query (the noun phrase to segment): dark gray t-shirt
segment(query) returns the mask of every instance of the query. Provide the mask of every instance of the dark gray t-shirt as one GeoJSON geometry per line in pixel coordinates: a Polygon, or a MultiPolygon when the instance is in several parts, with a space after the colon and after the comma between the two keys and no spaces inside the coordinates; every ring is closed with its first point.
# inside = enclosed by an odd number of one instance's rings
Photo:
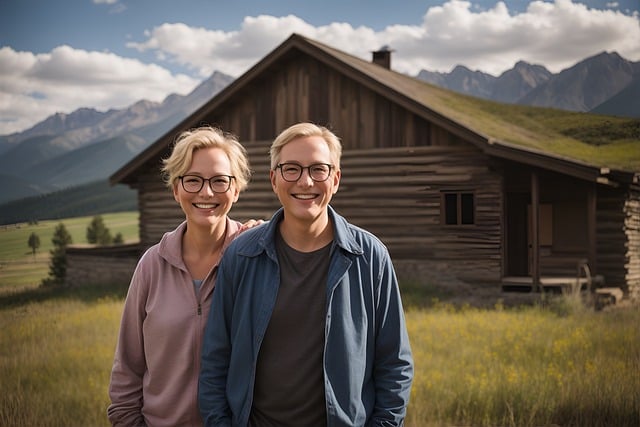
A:
{"type": "Polygon", "coordinates": [[[299,252],[288,246],[277,232],[276,245],[281,272],[280,284],[274,309],[262,343],[258,357],[252,409],[249,425],[253,427],[274,426],[326,426],[326,408],[324,388],[323,359],[325,331],[327,278],[330,256],[331,244],[310,253],[299,252]]]}

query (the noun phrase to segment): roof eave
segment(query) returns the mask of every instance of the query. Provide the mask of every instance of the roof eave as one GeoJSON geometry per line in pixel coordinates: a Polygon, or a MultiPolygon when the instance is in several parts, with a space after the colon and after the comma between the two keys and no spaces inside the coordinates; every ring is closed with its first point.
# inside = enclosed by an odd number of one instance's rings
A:
{"type": "Polygon", "coordinates": [[[617,187],[621,184],[630,184],[638,180],[637,174],[618,170],[612,170],[608,168],[602,168],[584,163],[575,160],[557,157],[546,153],[494,140],[489,140],[484,150],[487,155],[493,156],[508,160],[514,161],[538,168],[549,170],[584,180],[613,187],[617,187]]]}
{"type": "Polygon", "coordinates": [[[236,79],[224,88],[209,101],[170,130],[153,143],[145,150],[113,174],[108,178],[112,186],[119,183],[131,184],[134,182],[132,178],[133,173],[147,162],[155,157],[168,147],[176,137],[179,132],[195,126],[219,106],[235,95],[248,82],[252,80],[275,62],[293,46],[299,45],[295,42],[302,39],[299,35],[293,34],[264,58],[252,67],[240,77],[236,79]]]}

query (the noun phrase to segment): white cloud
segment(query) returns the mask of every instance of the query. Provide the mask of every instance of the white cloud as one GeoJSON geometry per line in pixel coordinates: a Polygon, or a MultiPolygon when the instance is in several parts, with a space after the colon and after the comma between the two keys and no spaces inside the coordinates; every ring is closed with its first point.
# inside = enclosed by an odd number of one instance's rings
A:
{"type": "Polygon", "coordinates": [[[558,72],[588,57],[604,51],[616,51],[627,59],[636,61],[640,59],[640,28],[638,15],[626,15],[618,11],[589,9],[584,5],[565,0],[558,0],[554,3],[533,1],[525,12],[518,14],[511,14],[504,2],[499,2],[490,10],[473,12],[470,2],[453,0],[440,6],[429,9],[425,15],[421,26],[402,26],[390,27],[376,36],[382,40],[386,40],[396,52],[392,64],[397,70],[415,74],[421,69],[448,72],[456,65],[462,64],[473,70],[479,70],[496,75],[512,67],[519,60],[545,65],[551,72],[558,72]]]}
{"type": "Polygon", "coordinates": [[[80,107],[91,107],[101,110],[126,107],[141,99],[161,102],[170,93],[186,94],[198,84],[197,80],[182,74],[173,75],[167,70],[155,64],[145,64],[137,60],[120,57],[112,53],[92,52],[75,49],[68,46],[59,46],[49,53],[36,55],[29,52],[18,52],[9,47],[0,48],[0,134],[6,134],[25,129],[57,112],[69,113],[80,107]]]}
{"type": "MultiPolygon", "coordinates": [[[[62,45],[47,54],[19,53],[5,46],[0,52],[0,134],[21,130],[58,111],[70,112],[79,107],[122,108],[140,99],[160,100],[171,92],[185,93],[196,85],[196,79],[181,75],[173,75],[161,65],[180,65],[204,80],[215,70],[238,77],[294,32],[315,39],[369,61],[372,51],[386,45],[394,50],[392,68],[415,76],[421,69],[446,72],[459,65],[497,75],[513,66],[519,60],[546,66],[551,72],[558,72],[589,56],[605,51],[616,51],[625,58],[634,61],[640,61],[640,16],[609,9],[592,9],[570,0],[532,1],[524,13],[511,12],[505,2],[497,2],[492,8],[483,10],[467,1],[450,0],[441,5],[429,8],[416,25],[391,25],[378,32],[363,26],[355,28],[348,23],[338,22],[316,27],[293,15],[278,17],[263,15],[245,18],[237,31],[225,31],[189,26],[183,23],[165,23],[145,32],[145,40],[128,42],[127,46],[141,52],[152,52],[159,66],[102,52],[89,52],[62,45]]],[[[95,3],[113,3],[115,0],[94,0],[95,3]]]]}
{"type": "Polygon", "coordinates": [[[335,23],[325,26],[315,27],[294,16],[274,17],[265,15],[245,18],[239,31],[227,32],[188,27],[184,24],[164,24],[149,31],[147,41],[128,44],[142,51],[152,50],[160,58],[197,70],[200,76],[207,76],[215,69],[237,77],[294,32],[316,39],[368,60],[371,51],[388,44],[395,52],[392,64],[396,70],[416,75],[421,69],[446,72],[459,64],[496,75],[512,67],[519,60],[545,65],[551,72],[557,72],[587,57],[605,51],[616,51],[629,60],[640,60],[640,28],[638,14],[628,15],[618,11],[590,9],[584,5],[567,0],[557,0],[553,3],[541,1],[532,1],[524,13],[512,13],[504,2],[498,2],[490,10],[479,10],[468,1],[451,0],[441,5],[429,8],[418,26],[394,25],[377,32],[365,27],[353,28],[349,23],[335,23]]]}
{"type": "Polygon", "coordinates": [[[295,16],[276,18],[271,16],[245,17],[239,31],[227,32],[190,27],[181,23],[165,23],[147,32],[148,39],[142,43],[130,42],[126,46],[142,51],[153,51],[157,58],[181,65],[195,71],[202,77],[208,77],[214,71],[219,71],[236,77],[240,75],[293,32],[311,33],[314,28],[295,16]]]}
{"type": "Polygon", "coordinates": [[[109,11],[110,14],[118,14],[123,12],[128,8],[123,3],[119,3],[119,0],[92,0],[94,4],[98,4],[99,5],[104,4],[109,6],[113,6],[109,11]]]}

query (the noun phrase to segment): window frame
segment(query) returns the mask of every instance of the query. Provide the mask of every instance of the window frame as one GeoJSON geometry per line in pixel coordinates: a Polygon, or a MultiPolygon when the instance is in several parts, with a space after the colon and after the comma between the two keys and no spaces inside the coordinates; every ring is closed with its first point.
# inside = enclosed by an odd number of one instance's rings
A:
{"type": "Polygon", "coordinates": [[[472,227],[477,225],[477,208],[476,195],[474,190],[460,190],[450,191],[441,191],[440,218],[441,225],[447,227],[472,227]],[[463,222],[465,215],[464,202],[463,198],[466,196],[470,196],[473,205],[470,212],[472,216],[471,222],[463,222]],[[448,222],[452,216],[449,207],[448,198],[453,195],[456,197],[455,202],[455,215],[456,223],[448,222]]]}

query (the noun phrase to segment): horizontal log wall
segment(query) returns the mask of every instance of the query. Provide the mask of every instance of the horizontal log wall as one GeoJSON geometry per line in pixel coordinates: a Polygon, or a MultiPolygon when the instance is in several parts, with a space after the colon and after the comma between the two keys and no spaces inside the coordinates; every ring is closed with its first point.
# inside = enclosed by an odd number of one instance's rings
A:
{"type": "Polygon", "coordinates": [[[625,279],[628,287],[627,292],[630,298],[636,302],[640,302],[640,189],[629,190],[625,203],[624,210],[625,215],[624,228],[627,240],[626,273],[625,279]]]}
{"type": "Polygon", "coordinates": [[[140,175],[138,185],[138,204],[140,216],[140,241],[143,248],[147,248],[160,241],[163,234],[174,229],[185,219],[184,213],[174,198],[172,192],[165,185],[158,170],[151,169],[140,175]]]}
{"type": "Polygon", "coordinates": [[[100,247],[87,247],[71,246],[66,249],[67,265],[65,284],[69,286],[114,285],[124,285],[129,283],[140,255],[140,244],[119,245],[100,247]]]}
{"type": "MultiPolygon", "coordinates": [[[[500,218],[502,206],[500,177],[488,170],[486,158],[475,149],[455,147],[417,147],[344,151],[342,162],[342,178],[339,192],[333,197],[332,206],[352,222],[376,234],[388,247],[394,259],[415,259],[449,263],[451,270],[459,272],[459,277],[496,281],[500,279],[501,257],[501,239],[500,218]],[[440,222],[440,205],[441,191],[473,191],[476,202],[476,224],[471,226],[443,226],[440,222]]],[[[147,173],[141,177],[139,198],[142,244],[146,247],[158,242],[163,233],[175,228],[185,217],[170,193],[162,184],[157,173],[147,173]]],[[[271,187],[269,173],[268,142],[247,144],[253,176],[247,191],[240,194],[239,200],[230,213],[232,218],[242,221],[253,218],[268,219],[280,205],[271,187]]]]}
{"type": "Polygon", "coordinates": [[[612,189],[602,186],[598,188],[597,201],[597,255],[598,272],[605,277],[606,286],[622,288],[626,295],[640,300],[640,203],[637,191],[612,189]]]}
{"type": "MultiPolygon", "coordinates": [[[[345,151],[342,160],[342,178],[339,191],[333,198],[332,206],[352,222],[376,234],[388,247],[394,259],[426,260],[449,264],[451,271],[457,271],[458,276],[470,279],[498,281],[500,277],[501,259],[501,240],[500,217],[502,208],[500,176],[488,171],[486,158],[475,149],[455,147],[417,147],[410,149],[405,148],[345,151]],[[476,224],[471,226],[442,226],[440,219],[441,191],[474,192],[476,202],[476,224]]],[[[157,242],[164,232],[174,228],[184,217],[176,202],[154,173],[141,178],[140,210],[142,243],[147,247],[157,242]]],[[[269,219],[275,210],[280,206],[269,181],[268,143],[253,143],[248,149],[253,176],[248,190],[240,195],[239,201],[232,209],[230,217],[242,221],[252,218],[269,219]]]]}
{"type": "Polygon", "coordinates": [[[490,171],[487,158],[477,150],[469,147],[416,147],[406,148],[346,151],[343,156],[341,185],[332,202],[333,206],[352,222],[374,233],[387,245],[393,258],[399,260],[422,260],[441,265],[447,264],[449,270],[459,278],[476,281],[499,281],[501,274],[501,225],[502,197],[500,176],[490,171]],[[441,199],[443,191],[455,191],[472,192],[475,197],[475,224],[455,226],[441,224],[441,199]]]}
{"type": "MultiPolygon", "coordinates": [[[[343,155],[341,185],[331,204],[352,222],[376,234],[388,247],[399,267],[417,271],[432,270],[463,280],[496,282],[500,279],[502,260],[501,246],[502,178],[488,167],[487,159],[475,149],[456,147],[415,147],[359,150],[346,150],[343,155]],[[440,193],[447,191],[474,191],[476,203],[476,224],[472,226],[443,226],[440,222],[440,193]]],[[[625,203],[626,193],[600,187],[597,200],[597,271],[604,276],[607,285],[620,286],[631,295],[638,295],[640,276],[639,234],[640,204],[637,194],[625,203]]],[[[141,242],[144,247],[157,243],[164,233],[176,227],[185,217],[170,192],[161,181],[159,172],[140,175],[139,190],[141,242]]],[[[248,191],[241,193],[229,216],[241,221],[253,218],[269,219],[275,210],[280,206],[269,181],[268,141],[246,144],[253,174],[248,191]]],[[[552,256],[541,256],[541,268],[545,275],[572,275],[576,273],[576,263],[583,255],[557,253],[552,256]]]]}

